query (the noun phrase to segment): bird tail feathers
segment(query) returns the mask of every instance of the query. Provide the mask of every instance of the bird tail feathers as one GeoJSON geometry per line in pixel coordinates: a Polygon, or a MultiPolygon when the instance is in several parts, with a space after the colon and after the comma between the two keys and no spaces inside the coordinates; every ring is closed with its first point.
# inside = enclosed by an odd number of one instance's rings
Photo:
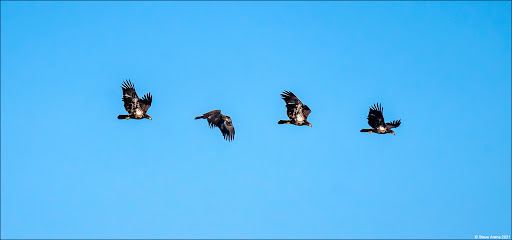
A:
{"type": "Polygon", "coordinates": [[[361,129],[360,132],[368,132],[372,131],[372,129],[361,129]]]}
{"type": "Polygon", "coordinates": [[[195,119],[201,119],[205,117],[203,116],[199,116],[195,117],[195,119]]]}
{"type": "Polygon", "coordinates": [[[120,115],[119,114],[118,119],[126,119],[130,116],[126,115],[120,115]]]}
{"type": "Polygon", "coordinates": [[[285,120],[281,120],[277,123],[280,124],[286,124],[291,122],[286,120],[285,120]]]}

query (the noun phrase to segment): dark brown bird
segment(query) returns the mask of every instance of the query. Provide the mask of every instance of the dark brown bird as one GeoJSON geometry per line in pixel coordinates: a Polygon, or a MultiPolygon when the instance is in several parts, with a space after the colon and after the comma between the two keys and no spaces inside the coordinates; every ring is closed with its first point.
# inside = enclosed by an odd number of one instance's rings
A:
{"type": "Polygon", "coordinates": [[[149,93],[145,94],[142,99],[139,99],[133,85],[130,80],[126,80],[122,85],[123,95],[124,109],[130,114],[126,115],[119,115],[117,119],[131,119],[129,118],[137,119],[141,119],[146,118],[152,120],[152,118],[146,114],[151,105],[152,101],[152,95],[149,93]]]}
{"type": "Polygon", "coordinates": [[[370,107],[369,113],[367,118],[368,120],[368,124],[373,128],[371,129],[361,129],[360,133],[361,132],[368,132],[370,133],[374,132],[380,134],[393,133],[391,134],[395,135],[395,132],[391,129],[397,127],[401,125],[401,120],[394,120],[388,123],[385,123],[383,116],[383,110],[382,106],[378,103],[370,107]]]}
{"type": "Polygon", "coordinates": [[[288,91],[284,91],[281,95],[283,100],[286,102],[287,114],[290,120],[280,120],[277,124],[292,124],[300,126],[308,126],[312,127],[311,123],[307,122],[307,118],[311,111],[309,107],[301,102],[292,92],[288,91]]]}
{"type": "Polygon", "coordinates": [[[221,114],[221,110],[213,110],[195,118],[196,119],[207,119],[208,124],[211,128],[218,127],[222,133],[225,140],[230,141],[234,140],[235,130],[230,117],[225,115],[221,114]]]}

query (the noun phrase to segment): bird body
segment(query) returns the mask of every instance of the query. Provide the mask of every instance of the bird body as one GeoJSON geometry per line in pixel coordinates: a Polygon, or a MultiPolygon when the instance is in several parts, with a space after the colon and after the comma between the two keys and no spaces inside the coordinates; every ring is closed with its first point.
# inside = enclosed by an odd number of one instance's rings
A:
{"type": "Polygon", "coordinates": [[[372,132],[380,134],[393,133],[391,134],[395,135],[395,131],[391,129],[397,127],[401,125],[401,120],[395,120],[388,123],[385,123],[383,115],[383,110],[382,106],[378,103],[370,107],[370,110],[367,118],[368,120],[368,124],[373,128],[369,129],[361,129],[360,132],[367,132],[372,133],[372,132]]]}
{"type": "Polygon", "coordinates": [[[386,131],[387,131],[385,127],[381,126],[379,126],[378,128],[377,126],[376,132],[382,134],[386,133],[386,131]]]}
{"type": "Polygon", "coordinates": [[[146,114],[151,105],[152,101],[152,95],[149,93],[145,94],[142,99],[139,99],[133,85],[130,80],[126,80],[122,85],[123,95],[124,108],[128,113],[128,115],[119,115],[117,119],[131,119],[129,118],[137,119],[141,119],[146,118],[152,120],[152,118],[146,114]]]}
{"type": "Polygon", "coordinates": [[[286,102],[287,114],[290,120],[280,120],[277,124],[293,124],[299,126],[308,126],[312,127],[311,123],[307,122],[307,118],[311,111],[308,106],[302,103],[292,92],[288,91],[284,91],[281,95],[282,99],[286,102]]]}
{"type": "Polygon", "coordinates": [[[300,123],[304,123],[305,118],[304,117],[302,114],[297,114],[296,117],[296,122],[300,123]]]}
{"type": "Polygon", "coordinates": [[[139,119],[143,117],[144,114],[142,110],[139,109],[141,108],[136,108],[134,114],[135,118],[139,119]]]}
{"type": "Polygon", "coordinates": [[[224,139],[228,141],[230,141],[234,140],[235,130],[230,117],[225,115],[221,114],[221,110],[215,110],[208,112],[200,116],[195,117],[195,119],[206,119],[210,128],[218,127],[223,135],[224,139]]]}

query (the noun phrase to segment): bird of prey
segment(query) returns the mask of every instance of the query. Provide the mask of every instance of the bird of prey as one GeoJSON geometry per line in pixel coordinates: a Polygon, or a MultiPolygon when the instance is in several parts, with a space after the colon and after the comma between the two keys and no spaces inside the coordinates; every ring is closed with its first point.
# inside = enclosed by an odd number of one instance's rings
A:
{"type": "Polygon", "coordinates": [[[141,119],[146,118],[152,120],[152,118],[146,114],[151,105],[152,101],[152,96],[149,92],[140,99],[138,97],[133,84],[130,80],[126,80],[122,85],[123,95],[124,108],[128,113],[128,115],[119,115],[117,119],[131,119],[129,118],[137,119],[141,119]]]}
{"type": "Polygon", "coordinates": [[[286,102],[287,114],[290,120],[280,120],[277,124],[292,124],[300,126],[308,126],[312,127],[311,123],[307,122],[307,118],[311,111],[309,107],[301,102],[292,92],[288,91],[284,91],[281,95],[283,100],[286,102]]]}
{"type": "Polygon", "coordinates": [[[208,112],[200,116],[195,117],[195,119],[207,119],[208,124],[211,128],[218,127],[222,133],[225,140],[230,141],[234,140],[235,131],[231,118],[228,116],[221,114],[221,110],[215,110],[208,112]]]}
{"type": "Polygon", "coordinates": [[[360,132],[367,132],[371,133],[374,132],[380,134],[393,133],[391,134],[395,135],[395,132],[391,129],[397,127],[401,125],[401,120],[394,120],[388,123],[384,122],[383,114],[383,110],[382,106],[378,103],[370,107],[369,113],[367,118],[368,120],[368,124],[373,128],[369,129],[361,129],[360,132]]]}

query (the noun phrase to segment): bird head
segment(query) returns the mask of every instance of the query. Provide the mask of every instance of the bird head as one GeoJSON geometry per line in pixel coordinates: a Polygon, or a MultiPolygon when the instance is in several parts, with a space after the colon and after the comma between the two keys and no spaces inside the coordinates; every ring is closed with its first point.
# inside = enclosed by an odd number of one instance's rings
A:
{"type": "Polygon", "coordinates": [[[312,127],[312,124],[308,122],[307,125],[308,126],[312,127]]]}
{"type": "Polygon", "coordinates": [[[393,130],[389,130],[389,132],[393,134],[394,136],[395,134],[395,132],[393,130]]]}
{"type": "Polygon", "coordinates": [[[152,120],[151,116],[147,115],[146,118],[150,120],[152,120]]]}

